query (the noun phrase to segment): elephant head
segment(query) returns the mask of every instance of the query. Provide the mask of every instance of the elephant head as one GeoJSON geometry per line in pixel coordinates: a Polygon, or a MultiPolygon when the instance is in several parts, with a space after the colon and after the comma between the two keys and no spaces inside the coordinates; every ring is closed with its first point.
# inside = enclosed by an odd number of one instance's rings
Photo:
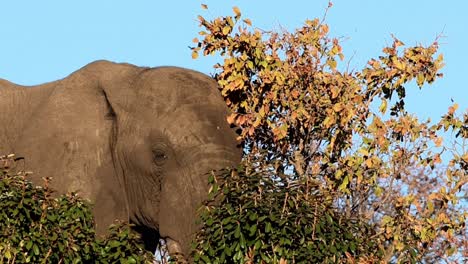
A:
{"type": "Polygon", "coordinates": [[[170,253],[188,254],[191,238],[196,229],[196,211],[208,194],[207,172],[236,164],[240,160],[241,151],[236,140],[236,134],[226,121],[228,110],[218,91],[216,82],[204,74],[186,69],[174,67],[142,68],[127,64],[118,64],[105,61],[99,61],[90,64],[62,80],[29,88],[3,83],[0,93],[24,104],[6,104],[4,99],[0,99],[0,110],[7,112],[19,111],[18,121],[6,120],[17,124],[16,131],[22,131],[20,135],[14,137],[7,131],[0,135],[0,143],[9,150],[25,157],[29,161],[27,165],[40,176],[54,176],[53,186],[61,192],[77,190],[94,203],[94,211],[98,233],[103,233],[108,224],[117,218],[128,220],[136,225],[135,229],[142,234],[147,249],[153,250],[159,237],[166,239],[170,253]],[[19,109],[26,104],[28,109],[19,109]]]}
{"type": "MultiPolygon", "coordinates": [[[[195,229],[194,216],[199,205],[207,196],[208,189],[206,172],[232,165],[239,161],[240,155],[234,133],[225,120],[228,113],[225,104],[220,97],[216,84],[211,78],[193,71],[172,67],[162,67],[141,71],[131,85],[136,89],[122,92],[134,91],[133,93],[122,95],[112,90],[112,84],[107,90],[105,82],[102,86],[108,100],[115,125],[112,142],[113,158],[119,165],[119,178],[123,180],[129,210],[130,220],[142,229],[157,231],[161,237],[169,239],[168,244],[175,247],[179,246],[182,253],[187,254],[191,236],[195,229]],[[173,241],[180,244],[175,246],[173,241]]],[[[147,243],[155,243],[154,237],[144,237],[147,243]]],[[[178,248],[169,248],[173,251],[178,251],[178,248]]]]}

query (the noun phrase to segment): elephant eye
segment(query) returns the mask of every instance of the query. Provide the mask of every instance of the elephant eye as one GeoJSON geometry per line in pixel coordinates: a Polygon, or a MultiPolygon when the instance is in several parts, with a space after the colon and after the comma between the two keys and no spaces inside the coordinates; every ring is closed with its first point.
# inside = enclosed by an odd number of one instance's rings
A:
{"type": "Polygon", "coordinates": [[[154,150],[153,153],[153,158],[154,162],[158,165],[162,165],[167,160],[168,156],[163,151],[159,150],[154,150]]]}

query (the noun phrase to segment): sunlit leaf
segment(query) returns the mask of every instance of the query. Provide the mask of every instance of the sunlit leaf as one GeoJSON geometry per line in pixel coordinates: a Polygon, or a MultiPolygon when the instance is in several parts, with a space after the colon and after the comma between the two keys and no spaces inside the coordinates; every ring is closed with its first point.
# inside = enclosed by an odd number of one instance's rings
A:
{"type": "Polygon", "coordinates": [[[235,14],[237,20],[241,15],[240,9],[236,6],[235,6],[232,8],[235,14]]]}

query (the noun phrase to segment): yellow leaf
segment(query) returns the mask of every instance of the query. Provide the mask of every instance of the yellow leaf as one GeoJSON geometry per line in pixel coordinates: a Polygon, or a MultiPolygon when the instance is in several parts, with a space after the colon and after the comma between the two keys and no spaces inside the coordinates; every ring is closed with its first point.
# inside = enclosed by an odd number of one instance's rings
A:
{"type": "Polygon", "coordinates": [[[378,197],[380,197],[382,195],[383,191],[383,189],[381,187],[377,186],[374,191],[375,191],[375,195],[378,197]]]}
{"type": "Polygon", "coordinates": [[[265,108],[266,107],[262,106],[259,111],[260,118],[261,116],[263,118],[265,115],[265,108]]]}
{"type": "Polygon", "coordinates": [[[337,62],[334,60],[331,59],[327,61],[327,65],[332,69],[336,69],[337,65],[337,62]]]}
{"type": "Polygon", "coordinates": [[[199,42],[198,38],[194,38],[192,41],[192,42],[197,43],[199,42]]]}
{"type": "Polygon", "coordinates": [[[240,89],[244,88],[244,80],[240,77],[238,78],[234,81],[234,86],[236,89],[240,89]]]}
{"type": "Polygon", "coordinates": [[[403,71],[404,69],[405,71],[405,64],[401,62],[398,60],[394,60],[395,67],[399,70],[403,71]]]}
{"type": "Polygon", "coordinates": [[[384,225],[392,222],[393,222],[393,220],[390,216],[386,215],[384,216],[383,216],[381,221],[383,225],[384,223],[384,225]]]}
{"type": "Polygon", "coordinates": [[[387,109],[387,100],[383,99],[382,98],[382,102],[379,108],[379,109],[382,114],[386,114],[385,113],[387,109]]]}
{"type": "Polygon", "coordinates": [[[251,26],[252,24],[251,20],[249,19],[244,19],[243,22],[248,25],[251,26]]]}
{"type": "Polygon", "coordinates": [[[192,54],[192,59],[197,59],[198,57],[198,52],[197,51],[193,51],[192,54]]]}
{"type": "Polygon", "coordinates": [[[424,75],[423,73],[419,73],[417,76],[417,77],[416,81],[418,86],[421,87],[423,85],[424,81],[424,75]]]}
{"type": "Polygon", "coordinates": [[[335,179],[339,180],[340,179],[341,179],[342,174],[343,176],[343,171],[341,170],[337,170],[335,173],[335,179]]]}
{"type": "Polygon", "coordinates": [[[250,61],[247,61],[247,66],[248,68],[253,70],[254,69],[254,65],[252,61],[248,60],[250,61]]]}
{"type": "Polygon", "coordinates": [[[225,26],[222,31],[223,34],[226,35],[230,33],[231,29],[231,27],[229,26],[225,26]]]}
{"type": "Polygon", "coordinates": [[[12,255],[11,257],[11,253],[8,249],[5,253],[6,260],[7,259],[11,259],[12,255]]]}
{"type": "Polygon", "coordinates": [[[348,190],[347,189],[349,182],[349,177],[348,175],[344,177],[343,181],[339,187],[337,188],[342,191],[348,190]]]}
{"type": "Polygon", "coordinates": [[[399,251],[403,250],[405,246],[401,241],[397,241],[399,242],[396,242],[395,248],[399,251]]]}

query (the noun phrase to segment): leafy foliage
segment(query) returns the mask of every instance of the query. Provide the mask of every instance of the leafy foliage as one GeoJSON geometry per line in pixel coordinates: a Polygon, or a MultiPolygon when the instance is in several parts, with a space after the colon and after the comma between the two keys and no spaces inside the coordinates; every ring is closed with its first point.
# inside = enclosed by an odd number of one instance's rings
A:
{"type": "MultiPolygon", "coordinates": [[[[313,202],[304,197],[318,197],[328,202],[324,215],[332,209],[334,216],[343,216],[348,220],[357,219],[371,226],[376,233],[360,244],[364,249],[377,245],[374,251],[362,251],[337,261],[366,263],[380,261],[401,263],[425,261],[429,263],[460,260],[468,256],[466,222],[468,217],[466,198],[468,152],[467,147],[468,113],[457,113],[458,105],[454,104],[440,121],[420,120],[404,108],[407,88],[416,86],[421,89],[442,76],[443,56],[438,53],[438,40],[428,46],[405,47],[403,42],[393,36],[393,43],[382,50],[383,54],[376,59],[371,59],[362,70],[349,71],[338,64],[345,59],[338,39],[329,37],[329,27],[320,19],[307,20],[303,26],[293,32],[262,31],[253,27],[251,19],[242,19],[239,8],[233,8],[234,15],[217,17],[211,21],[199,15],[202,39],[194,38],[193,56],[219,54],[224,60],[214,66],[221,93],[233,113],[227,121],[241,128],[240,139],[244,141],[246,167],[255,172],[246,174],[266,173],[261,179],[272,178],[276,183],[273,193],[282,193],[283,197],[290,191],[287,186],[300,186],[304,193],[301,203],[313,207],[313,202]]],[[[249,224],[243,220],[243,211],[232,211],[230,199],[219,207],[232,213],[231,219],[236,219],[242,229],[249,224]]],[[[224,252],[220,249],[231,245],[220,243],[198,248],[198,255],[213,256],[213,252],[224,252]]],[[[227,215],[218,214],[218,210],[210,208],[211,216],[204,216],[206,220],[215,223],[227,215]]],[[[204,232],[197,240],[212,243],[214,235],[204,232]]],[[[246,237],[246,248],[250,248],[263,238],[246,237]]],[[[250,192],[257,193],[256,189],[239,184],[237,192],[250,192]]],[[[241,253],[232,251],[232,255],[251,259],[250,253],[241,248],[241,253]]],[[[304,212],[295,207],[290,213],[300,215],[304,212]]],[[[270,202],[256,199],[256,203],[266,206],[270,202]]],[[[316,215],[316,221],[323,219],[323,215],[316,215]]],[[[240,208],[250,199],[237,204],[240,208]]],[[[286,204],[295,196],[288,196],[286,204]]],[[[260,199],[271,199],[263,194],[260,199]]]]}
{"type": "Polygon", "coordinates": [[[146,262],[151,263],[153,257],[150,252],[145,252],[136,234],[131,231],[128,225],[124,224],[110,226],[109,235],[105,238],[96,240],[93,224],[93,219],[89,204],[73,193],[56,198],[52,198],[52,191],[48,186],[48,179],[46,179],[44,187],[37,187],[27,180],[26,172],[16,171],[15,166],[14,155],[0,157],[0,263],[142,263],[146,262]]]}
{"type": "Polygon", "coordinates": [[[210,180],[212,185],[211,198],[203,209],[201,216],[202,228],[196,239],[194,255],[194,260],[198,263],[277,263],[281,261],[290,260],[295,263],[336,263],[339,258],[356,256],[369,251],[378,251],[377,245],[373,243],[363,243],[366,237],[375,235],[372,228],[358,219],[347,219],[335,211],[332,206],[332,201],[322,194],[309,194],[305,188],[306,184],[300,184],[285,186],[279,186],[277,181],[267,173],[248,171],[248,167],[242,167],[236,170],[226,171],[217,177],[213,175],[210,180]]]}

